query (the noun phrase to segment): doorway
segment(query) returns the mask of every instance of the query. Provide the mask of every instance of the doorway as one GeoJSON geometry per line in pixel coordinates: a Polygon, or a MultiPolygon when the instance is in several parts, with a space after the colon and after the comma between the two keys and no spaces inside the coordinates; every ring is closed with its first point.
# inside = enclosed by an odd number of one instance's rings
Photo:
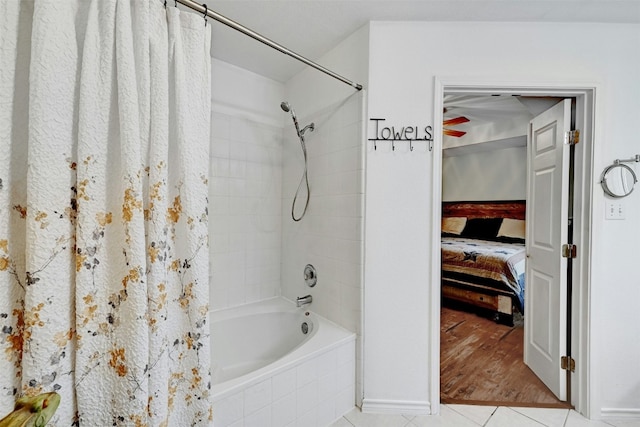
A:
{"type": "MultiPolygon", "coordinates": [[[[528,177],[530,159],[537,159],[539,150],[529,150],[527,146],[536,144],[538,132],[528,136],[530,125],[545,118],[561,104],[568,107],[566,118],[563,109],[543,122],[546,127],[571,126],[571,100],[553,97],[514,96],[510,94],[474,95],[444,93],[444,117],[442,193],[443,203],[441,342],[441,399],[446,403],[487,404],[509,406],[567,407],[564,381],[551,389],[535,374],[546,373],[539,368],[540,362],[529,368],[525,355],[531,360],[532,347],[525,352],[525,335],[535,332],[535,328],[525,328],[523,300],[526,269],[525,254],[537,245],[525,246],[525,224],[537,221],[525,221],[527,208],[544,205],[545,200],[529,200],[529,180],[536,184],[541,180],[528,177]],[[449,227],[452,222],[465,222],[464,230],[457,234],[461,227],[449,227]]],[[[563,215],[554,211],[556,242],[550,245],[545,240],[543,249],[560,247],[563,233],[558,230],[563,215]]],[[[558,177],[563,174],[561,163],[553,175],[556,182],[567,187],[570,180],[561,181],[558,177]]],[[[547,261],[538,271],[557,276],[550,267],[556,263],[547,261]]],[[[557,333],[545,341],[554,342],[565,341],[564,334],[557,333]]],[[[531,289],[527,288],[527,296],[536,295],[539,287],[537,279],[531,289]]],[[[566,315],[561,322],[556,318],[554,327],[564,332],[566,315]]],[[[547,156],[556,156],[550,145],[541,152],[547,156]]],[[[556,191],[552,197],[559,198],[560,193],[569,193],[568,188],[556,191]]],[[[526,324],[545,326],[544,319],[526,324]]],[[[551,215],[544,209],[534,219],[551,215]]],[[[565,151],[563,142],[558,140],[561,155],[565,151]]],[[[545,191],[534,199],[554,193],[545,191]]],[[[549,377],[556,371],[552,361],[549,377]]],[[[548,182],[547,174],[542,173],[542,182],[548,182]]],[[[554,132],[550,127],[541,137],[554,132]]],[[[543,236],[552,234],[542,229],[543,236]]],[[[570,168],[565,168],[564,175],[568,175],[570,168]]],[[[557,348],[548,354],[558,353],[557,348]]],[[[553,377],[551,383],[560,381],[553,377]]]]}
{"type": "MultiPolygon", "coordinates": [[[[437,78],[436,85],[434,115],[435,124],[434,129],[437,136],[434,142],[433,187],[433,234],[439,236],[441,223],[440,206],[442,202],[442,141],[443,101],[445,94],[496,96],[519,96],[569,98],[576,98],[576,127],[582,131],[581,145],[575,147],[575,195],[573,224],[575,229],[574,241],[580,248],[580,252],[573,261],[574,290],[569,303],[572,327],[568,334],[572,342],[572,357],[577,361],[575,370],[569,378],[569,385],[573,391],[568,402],[579,411],[586,411],[588,394],[587,386],[588,372],[586,346],[588,336],[586,294],[589,286],[587,272],[589,248],[588,220],[591,186],[591,145],[594,88],[538,87],[508,87],[497,85],[471,86],[463,82],[445,81],[437,78]]],[[[439,268],[433,268],[432,287],[432,317],[433,333],[431,370],[433,374],[431,385],[434,407],[439,406],[440,386],[440,287],[441,273],[439,268]]],[[[440,266],[440,256],[439,239],[433,239],[433,266],[440,266]]]]}

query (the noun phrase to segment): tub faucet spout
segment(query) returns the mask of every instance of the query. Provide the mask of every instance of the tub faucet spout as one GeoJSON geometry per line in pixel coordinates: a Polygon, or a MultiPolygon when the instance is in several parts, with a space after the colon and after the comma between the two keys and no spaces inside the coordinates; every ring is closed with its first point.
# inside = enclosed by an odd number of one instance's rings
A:
{"type": "Polygon", "coordinates": [[[312,296],[310,295],[305,295],[307,296],[299,297],[296,300],[296,306],[298,307],[302,307],[303,305],[310,304],[312,301],[312,296]]]}

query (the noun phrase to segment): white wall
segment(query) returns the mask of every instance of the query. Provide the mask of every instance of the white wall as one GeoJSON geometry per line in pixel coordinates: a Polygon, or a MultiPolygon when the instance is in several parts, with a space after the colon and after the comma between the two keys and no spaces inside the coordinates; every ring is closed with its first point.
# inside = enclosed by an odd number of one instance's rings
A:
{"type": "Polygon", "coordinates": [[[210,305],[212,311],[280,295],[281,237],[282,119],[280,105],[284,90],[282,84],[215,59],[212,63],[212,119],[210,159],[211,163],[209,199],[211,276],[210,305]]]}
{"type": "Polygon", "coordinates": [[[513,147],[497,150],[481,151],[476,153],[449,157],[444,157],[442,161],[442,201],[473,201],[496,200],[526,200],[526,162],[527,158],[526,147],[513,147]]]}
{"type": "MultiPolygon", "coordinates": [[[[591,351],[591,374],[589,416],[640,415],[640,373],[632,368],[640,357],[639,322],[634,302],[640,298],[640,276],[637,272],[637,251],[633,248],[640,235],[640,191],[622,200],[627,218],[621,221],[604,221],[604,196],[597,182],[601,170],[616,158],[627,158],[640,152],[635,126],[640,118],[640,26],[597,24],[374,22],[370,26],[369,117],[385,117],[389,124],[433,124],[434,77],[466,78],[476,82],[489,81],[503,83],[597,85],[594,154],[591,287],[590,303],[591,351]]],[[[430,396],[428,387],[430,295],[428,279],[434,266],[429,265],[431,205],[432,154],[422,152],[407,154],[373,151],[367,149],[366,180],[365,336],[365,403],[378,408],[388,406],[428,410],[434,396],[430,396]]]]}
{"type": "MultiPolygon", "coordinates": [[[[320,111],[353,95],[355,91],[352,87],[337,80],[315,69],[309,67],[286,83],[286,97],[293,105],[302,106],[308,111],[320,111]]],[[[368,80],[369,47],[369,25],[364,25],[315,62],[367,88],[368,80]]]]}

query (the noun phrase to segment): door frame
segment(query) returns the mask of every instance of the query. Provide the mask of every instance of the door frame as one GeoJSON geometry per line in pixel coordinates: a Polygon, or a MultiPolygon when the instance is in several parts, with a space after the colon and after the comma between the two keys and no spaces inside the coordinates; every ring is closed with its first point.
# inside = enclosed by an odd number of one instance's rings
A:
{"type": "Polygon", "coordinates": [[[430,380],[431,414],[440,413],[440,310],[441,252],[439,235],[441,231],[442,178],[442,149],[443,95],[447,93],[482,95],[503,94],[576,98],[576,129],[580,129],[580,141],[575,148],[574,191],[574,244],[578,246],[577,256],[573,261],[573,281],[571,329],[572,356],[576,361],[576,371],[571,376],[571,403],[579,413],[590,419],[590,393],[591,365],[588,347],[590,340],[590,294],[593,187],[594,117],[597,85],[552,82],[539,84],[495,81],[481,81],[471,78],[449,78],[436,76],[434,80],[434,134],[432,164],[432,208],[430,229],[431,233],[431,306],[429,311],[430,337],[430,380]]]}

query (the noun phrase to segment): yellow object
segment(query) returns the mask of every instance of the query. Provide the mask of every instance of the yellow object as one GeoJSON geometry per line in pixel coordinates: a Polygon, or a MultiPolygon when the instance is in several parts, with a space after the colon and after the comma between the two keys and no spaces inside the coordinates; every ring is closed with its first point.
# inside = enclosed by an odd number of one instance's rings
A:
{"type": "Polygon", "coordinates": [[[14,411],[10,413],[0,421],[0,427],[44,427],[53,416],[59,405],[61,397],[57,392],[50,392],[31,397],[24,396],[18,399],[15,404],[14,411]]]}

